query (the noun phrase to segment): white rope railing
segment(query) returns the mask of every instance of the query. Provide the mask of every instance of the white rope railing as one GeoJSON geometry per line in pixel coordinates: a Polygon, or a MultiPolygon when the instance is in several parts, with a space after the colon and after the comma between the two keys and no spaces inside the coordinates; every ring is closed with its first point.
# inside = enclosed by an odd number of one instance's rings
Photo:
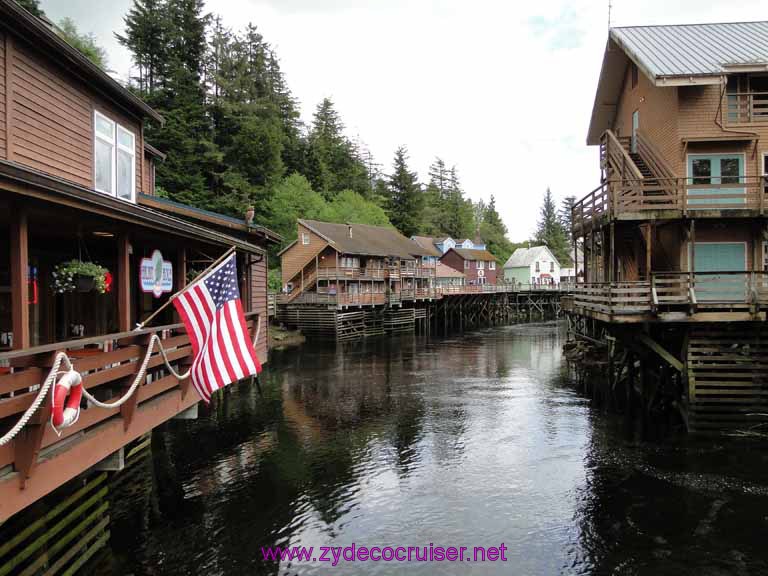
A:
{"type": "Polygon", "coordinates": [[[111,409],[119,407],[129,400],[145,377],[149,362],[153,352],[155,344],[157,344],[166,367],[171,374],[179,380],[186,380],[190,375],[191,369],[181,375],[172,367],[168,359],[167,354],[157,334],[153,334],[149,341],[147,351],[138,372],[131,385],[124,395],[115,401],[109,402],[103,402],[97,399],[83,387],[83,395],[89,402],[98,407],[106,409],[111,409]]]}

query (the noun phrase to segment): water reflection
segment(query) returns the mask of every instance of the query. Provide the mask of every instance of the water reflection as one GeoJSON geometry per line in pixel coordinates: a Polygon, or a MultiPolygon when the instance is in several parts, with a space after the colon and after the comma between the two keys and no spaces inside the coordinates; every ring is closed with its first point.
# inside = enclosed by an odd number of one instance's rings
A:
{"type": "MultiPolygon", "coordinates": [[[[765,530],[768,498],[757,470],[766,471],[765,458],[739,449],[718,445],[637,445],[623,438],[619,424],[593,409],[569,387],[561,357],[562,334],[555,324],[512,327],[429,341],[414,337],[287,351],[274,357],[259,394],[255,387],[241,386],[224,394],[194,422],[173,422],[154,433],[152,458],[141,481],[125,483],[113,497],[123,503],[112,527],[112,555],[98,571],[115,574],[318,574],[330,571],[325,563],[266,563],[261,560],[260,546],[427,545],[466,546],[507,544],[508,563],[410,564],[407,571],[423,574],[663,574],[672,565],[678,574],[762,573],[765,567],[760,542],[765,530]],[[739,536],[741,527],[750,530],[750,536],[739,536]]],[[[342,574],[401,574],[403,567],[394,562],[340,564],[332,570],[342,574]]]]}

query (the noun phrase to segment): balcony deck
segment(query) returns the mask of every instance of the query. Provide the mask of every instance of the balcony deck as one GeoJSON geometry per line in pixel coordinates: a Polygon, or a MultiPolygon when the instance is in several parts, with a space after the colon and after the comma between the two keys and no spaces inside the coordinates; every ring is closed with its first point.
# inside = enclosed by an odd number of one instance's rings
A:
{"type": "Polygon", "coordinates": [[[742,272],[659,272],[652,274],[650,281],[577,284],[573,287],[572,296],[563,300],[564,309],[601,320],[617,323],[660,322],[713,322],[765,320],[768,307],[768,272],[758,271],[742,272]]]}
{"type": "Polygon", "coordinates": [[[763,216],[766,210],[768,191],[765,178],[741,178],[736,183],[698,184],[689,178],[657,179],[626,179],[606,182],[588,194],[573,206],[573,232],[576,237],[611,220],[637,220],[676,219],[684,217],[711,218],[746,218],[763,216]]]}

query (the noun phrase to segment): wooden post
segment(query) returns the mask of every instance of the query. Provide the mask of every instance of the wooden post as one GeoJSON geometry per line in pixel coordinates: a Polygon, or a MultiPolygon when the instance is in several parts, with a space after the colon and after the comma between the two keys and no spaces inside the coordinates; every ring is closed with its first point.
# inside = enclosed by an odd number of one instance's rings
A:
{"type": "Polygon", "coordinates": [[[12,313],[13,349],[23,349],[30,347],[29,304],[29,290],[27,285],[29,260],[28,247],[28,221],[26,207],[14,203],[15,215],[11,218],[10,237],[11,291],[12,313]]]}
{"type": "Polygon", "coordinates": [[[130,245],[128,233],[120,233],[117,238],[118,243],[116,288],[117,298],[117,310],[119,331],[123,332],[131,330],[132,326],[131,318],[130,283],[130,245]]]}
{"type": "Polygon", "coordinates": [[[690,225],[690,240],[689,263],[688,270],[689,268],[689,288],[695,291],[695,245],[696,241],[695,226],[695,220],[691,218],[690,225]]]}
{"type": "Polygon", "coordinates": [[[615,260],[616,262],[615,247],[615,223],[612,221],[610,224],[610,250],[609,273],[609,282],[616,282],[615,260]]]}
{"type": "MultiPolygon", "coordinates": [[[[181,246],[178,250],[177,254],[176,273],[177,277],[176,282],[176,291],[183,289],[187,283],[187,254],[185,246],[181,246]]],[[[181,318],[176,310],[174,308],[174,322],[179,323],[181,322],[181,318]]]]}

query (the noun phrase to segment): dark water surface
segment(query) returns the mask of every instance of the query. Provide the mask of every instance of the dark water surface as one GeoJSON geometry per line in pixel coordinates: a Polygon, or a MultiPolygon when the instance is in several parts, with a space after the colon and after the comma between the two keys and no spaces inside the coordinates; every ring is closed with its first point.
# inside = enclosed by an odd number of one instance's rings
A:
{"type": "Polygon", "coordinates": [[[592,407],[571,388],[564,370],[561,329],[554,323],[503,328],[430,341],[412,336],[337,347],[307,346],[275,355],[263,380],[263,395],[246,385],[232,390],[202,412],[198,421],[174,421],[154,433],[152,455],[138,465],[145,471],[114,490],[111,552],[99,571],[114,574],[516,574],[670,574],[683,575],[768,574],[768,453],[764,444],[712,440],[680,441],[662,444],[640,443],[627,437],[620,422],[592,407]],[[423,562],[287,563],[263,562],[261,546],[362,546],[506,546],[507,562],[423,562]]]}

